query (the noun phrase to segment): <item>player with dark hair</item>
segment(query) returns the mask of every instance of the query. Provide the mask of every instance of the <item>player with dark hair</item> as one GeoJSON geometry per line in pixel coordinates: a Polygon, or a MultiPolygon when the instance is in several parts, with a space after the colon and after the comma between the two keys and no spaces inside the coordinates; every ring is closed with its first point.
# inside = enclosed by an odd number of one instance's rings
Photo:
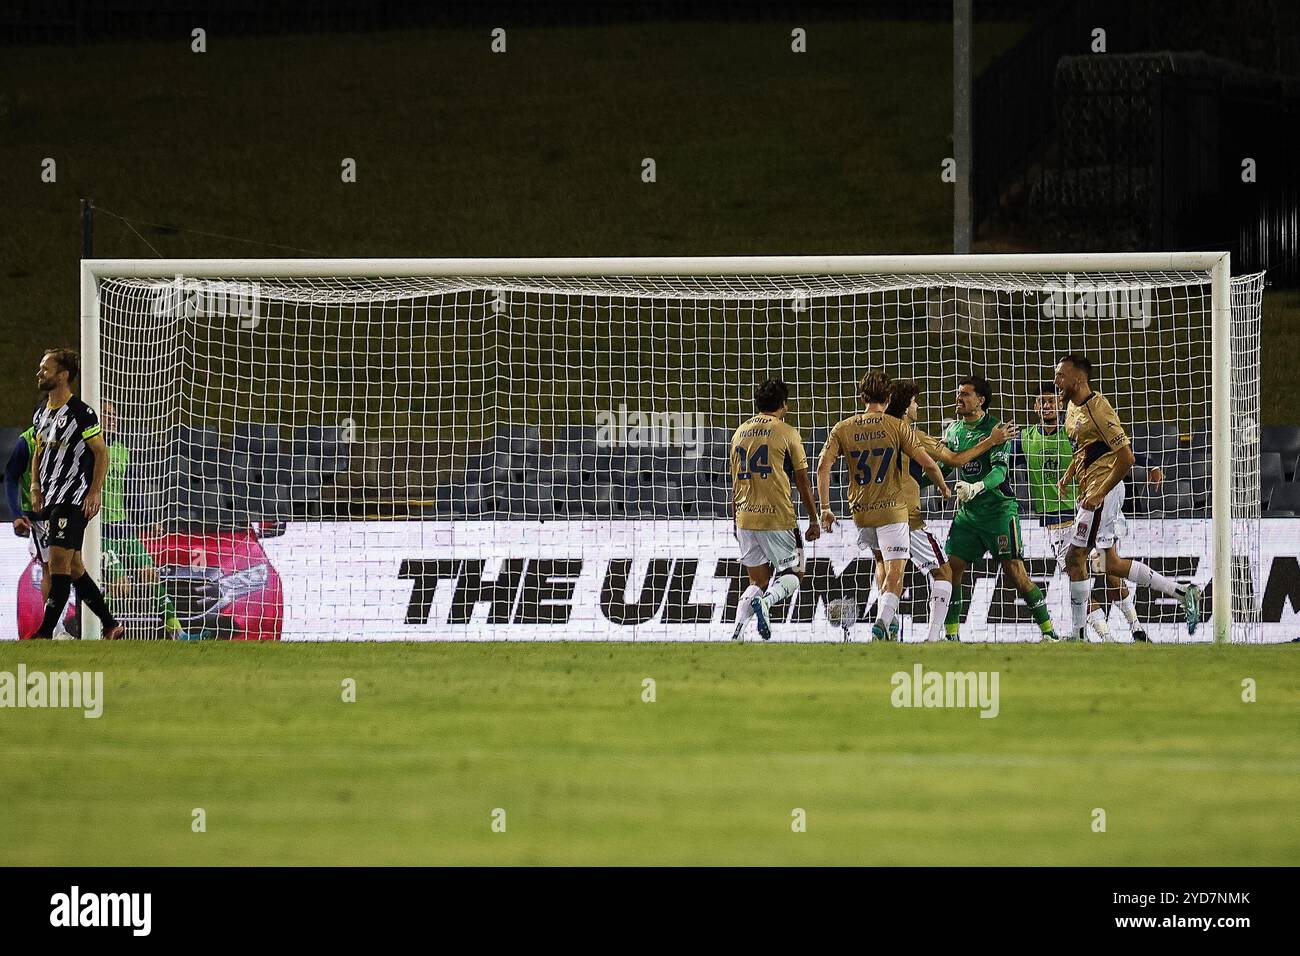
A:
{"type": "Polygon", "coordinates": [[[778,378],[761,382],[754,395],[757,413],[737,428],[729,444],[733,492],[731,508],[742,564],[746,567],[751,584],[741,597],[732,640],[739,640],[750,617],[755,617],[760,636],[765,640],[771,637],[771,608],[795,593],[805,575],[803,546],[791,497],[791,477],[810,518],[806,540],[816,540],[820,535],[804,447],[799,433],[784,420],[788,410],[788,386],[778,378]]]}
{"type": "MultiPolygon", "coordinates": [[[[939,641],[943,639],[945,621],[952,591],[951,569],[940,545],[926,526],[920,510],[921,488],[931,483],[918,462],[904,456],[904,478],[908,502],[911,560],[916,570],[931,577],[927,641],[939,641]]],[[[957,454],[918,428],[920,384],[909,380],[896,380],[891,383],[890,402],[884,412],[909,424],[919,442],[938,464],[948,467],[959,467],[995,446],[1016,437],[1015,425],[998,424],[979,444],[957,454]]],[[[875,575],[877,592],[884,594],[885,567],[880,554],[876,552],[875,575]]],[[[896,639],[897,617],[890,628],[890,639],[896,639]]]]}
{"type": "Polygon", "coordinates": [[[104,639],[117,639],[124,635],[124,628],[111,613],[100,590],[82,563],[81,548],[85,527],[100,511],[103,485],[110,460],[96,413],[70,390],[81,368],[78,354],[68,348],[46,351],[38,368],[37,385],[48,398],[34,413],[35,451],[32,464],[31,511],[48,523],[50,584],[44,617],[35,637],[50,639],[74,585],[79,599],[101,619],[104,639]]]}
{"type": "MultiPolygon", "coordinates": [[[[1061,420],[1057,389],[1052,382],[1041,383],[1033,399],[1038,422],[1024,429],[1016,443],[1016,457],[1023,461],[1028,480],[1031,508],[1044,529],[1057,560],[1059,573],[1066,574],[1065,558],[1077,505],[1074,493],[1068,488],[1058,488],[1058,483],[1073,455],[1073,449],[1061,420]]],[[[1123,579],[1109,573],[1105,578],[1104,600],[1109,600],[1113,593],[1135,641],[1148,640],[1130,592],[1123,579]]],[[[1104,608],[1093,600],[1087,620],[1103,641],[1109,638],[1109,629],[1104,608]]],[[[1147,480],[1158,488],[1165,477],[1161,468],[1152,467],[1147,480]]],[[[1137,464],[1145,468],[1151,461],[1141,453],[1134,453],[1137,464]]],[[[1117,536],[1123,537],[1123,520],[1121,514],[1116,527],[1117,536]]],[[[1089,558],[1101,564],[1100,554],[1094,550],[1089,558]]]]}
{"type": "MultiPolygon", "coordinates": [[[[953,574],[953,596],[946,621],[947,639],[958,641],[963,602],[962,581],[966,566],[990,553],[1025,601],[1045,640],[1057,641],[1044,593],[1029,577],[1024,566],[1018,504],[1010,485],[1010,442],[1000,443],[959,468],[964,479],[955,483],[959,505],[949,530],[946,548],[953,574]]],[[[959,379],[955,407],[958,418],[945,431],[944,443],[953,453],[970,449],[991,435],[997,423],[990,410],[994,398],[991,385],[983,376],[972,374],[959,379]]]]}
{"type": "Polygon", "coordinates": [[[1200,590],[1194,585],[1180,585],[1139,561],[1123,558],[1118,554],[1117,533],[1125,495],[1124,481],[1136,460],[1119,417],[1106,398],[1090,387],[1091,362],[1087,358],[1073,353],[1063,356],[1055,368],[1054,384],[1068,403],[1065,426],[1074,450],[1070,465],[1058,483],[1058,491],[1063,495],[1072,478],[1078,477],[1079,489],[1076,515],[1066,553],[1066,566],[1070,581],[1072,620],[1071,640],[1086,640],[1086,625],[1093,581],[1087,558],[1094,547],[1103,552],[1105,572],[1180,600],[1189,634],[1194,634],[1200,619],[1200,590]]]}
{"type": "Polygon", "coordinates": [[[840,421],[833,428],[820,455],[818,470],[818,492],[824,504],[821,518],[823,529],[829,532],[838,518],[829,506],[830,477],[836,460],[843,455],[849,460],[850,480],[848,497],[849,511],[858,529],[858,547],[871,549],[884,573],[876,620],[872,629],[872,640],[887,640],[899,606],[906,563],[911,553],[909,526],[910,496],[907,485],[914,484],[905,466],[905,457],[914,460],[948,498],[950,493],[941,471],[917,437],[914,430],[898,418],[885,414],[891,395],[891,381],[884,371],[870,371],[863,376],[858,391],[866,411],[840,421]]]}

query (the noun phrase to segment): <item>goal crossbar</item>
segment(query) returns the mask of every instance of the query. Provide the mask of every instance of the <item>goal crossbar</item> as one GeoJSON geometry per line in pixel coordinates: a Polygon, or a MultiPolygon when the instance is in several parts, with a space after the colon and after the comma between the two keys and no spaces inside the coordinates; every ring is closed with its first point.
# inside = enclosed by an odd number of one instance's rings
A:
{"type": "Polygon", "coordinates": [[[1228,252],[1174,252],[1166,253],[1000,254],[891,256],[770,256],[509,258],[161,259],[83,259],[83,275],[152,278],[219,276],[233,278],[261,277],[316,278],[344,275],[367,278],[526,275],[565,277],[614,275],[651,276],[871,274],[1014,273],[1209,271],[1228,264],[1228,252]]]}

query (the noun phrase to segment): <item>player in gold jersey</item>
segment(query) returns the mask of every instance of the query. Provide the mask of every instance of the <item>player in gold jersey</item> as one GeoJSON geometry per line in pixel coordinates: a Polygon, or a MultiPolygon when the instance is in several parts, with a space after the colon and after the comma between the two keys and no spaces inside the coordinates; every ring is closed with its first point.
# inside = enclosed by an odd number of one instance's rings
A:
{"type": "Polygon", "coordinates": [[[1070,583],[1072,618],[1071,640],[1086,640],[1086,622],[1093,582],[1088,557],[1094,546],[1103,553],[1106,573],[1180,599],[1189,633],[1194,634],[1200,618],[1200,590],[1194,585],[1179,585],[1142,562],[1121,557],[1118,552],[1116,528],[1125,497],[1124,480],[1136,460],[1120,419],[1106,398],[1090,387],[1091,362],[1084,356],[1069,353],[1056,365],[1054,383],[1068,403],[1065,429],[1075,451],[1069,467],[1057,486],[1063,492],[1072,478],[1079,482],[1076,516],[1065,561],[1070,583]]]}
{"type": "MultiPolygon", "coordinates": [[[[951,569],[940,545],[926,526],[920,510],[921,483],[928,484],[918,463],[908,460],[904,467],[906,489],[908,501],[909,539],[912,565],[920,572],[930,577],[929,623],[927,641],[936,642],[944,639],[944,626],[952,591],[951,569]]],[[[951,450],[942,442],[929,436],[916,425],[919,414],[918,397],[921,389],[917,382],[906,380],[893,380],[886,414],[901,419],[911,426],[919,442],[936,462],[944,467],[958,468],[995,447],[1017,437],[1018,429],[1014,424],[1000,423],[980,443],[960,452],[951,450]]],[[[880,552],[874,552],[876,589],[881,594],[885,593],[885,567],[880,552]]],[[[894,639],[895,627],[890,628],[890,639],[894,639]]]]}
{"type": "Polygon", "coordinates": [[[784,420],[788,407],[788,387],[780,379],[769,379],[758,386],[755,397],[757,413],[734,431],[730,446],[731,473],[733,492],[731,507],[742,564],[746,567],[751,584],[741,597],[733,639],[739,640],[750,617],[755,617],[760,635],[765,641],[771,637],[771,608],[796,592],[804,575],[803,548],[791,495],[791,476],[810,519],[806,540],[813,541],[820,535],[812,492],[805,449],[798,432],[784,420]]]}
{"type": "MultiPolygon", "coordinates": [[[[899,419],[884,413],[890,397],[890,380],[886,372],[873,370],[865,374],[859,384],[859,397],[867,410],[835,424],[821,453],[818,468],[818,494],[823,502],[828,504],[830,476],[838,457],[847,457],[850,469],[849,512],[859,530],[859,545],[881,555],[885,564],[884,588],[878,603],[878,617],[872,628],[873,640],[887,640],[889,627],[898,610],[905,567],[910,553],[907,496],[905,484],[904,455],[915,461],[946,498],[951,495],[940,468],[918,440],[913,429],[899,419]]],[[[822,528],[829,532],[838,518],[828,506],[821,513],[822,528]]]]}

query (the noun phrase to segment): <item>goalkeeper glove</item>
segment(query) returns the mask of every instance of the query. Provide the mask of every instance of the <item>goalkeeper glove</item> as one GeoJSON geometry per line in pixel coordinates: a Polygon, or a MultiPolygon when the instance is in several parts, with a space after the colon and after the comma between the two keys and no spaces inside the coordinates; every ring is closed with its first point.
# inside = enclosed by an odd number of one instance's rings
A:
{"type": "Polygon", "coordinates": [[[958,481],[955,486],[956,494],[959,502],[964,503],[969,501],[980,494],[986,489],[983,481],[978,481],[973,483],[969,483],[962,481],[958,481]]]}

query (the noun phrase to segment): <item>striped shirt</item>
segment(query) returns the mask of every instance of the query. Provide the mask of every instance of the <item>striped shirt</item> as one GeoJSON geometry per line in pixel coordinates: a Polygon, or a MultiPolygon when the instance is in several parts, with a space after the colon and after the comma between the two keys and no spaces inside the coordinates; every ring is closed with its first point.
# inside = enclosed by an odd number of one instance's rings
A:
{"type": "Polygon", "coordinates": [[[77,396],[73,396],[65,404],[58,406],[41,405],[32,416],[36,440],[36,452],[40,457],[38,479],[45,509],[60,504],[80,505],[89,489],[94,470],[94,457],[87,442],[102,433],[97,414],[77,396]]]}

